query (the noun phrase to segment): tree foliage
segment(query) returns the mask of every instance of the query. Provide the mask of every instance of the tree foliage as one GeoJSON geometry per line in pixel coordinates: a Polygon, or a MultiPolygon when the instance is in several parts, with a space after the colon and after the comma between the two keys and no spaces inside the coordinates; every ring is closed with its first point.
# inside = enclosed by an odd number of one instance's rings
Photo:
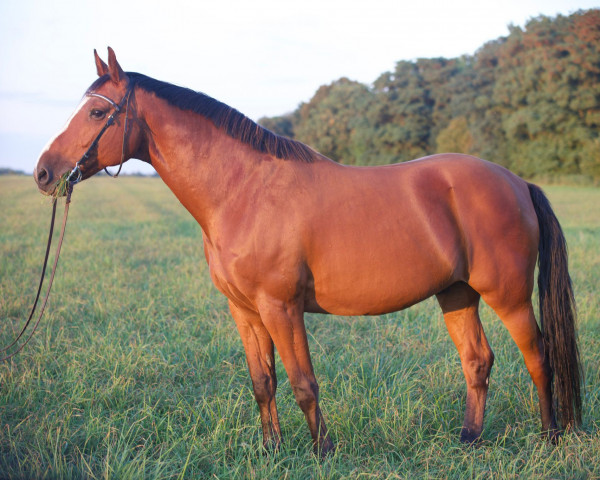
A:
{"type": "Polygon", "coordinates": [[[346,164],[367,165],[394,163],[441,151],[453,151],[474,154],[506,166],[522,176],[576,174],[600,179],[600,9],[594,9],[556,18],[541,16],[530,20],[524,28],[510,26],[508,35],[485,44],[475,54],[451,59],[439,58],[397,62],[394,71],[384,73],[369,86],[343,78],[320,88],[309,102],[301,104],[295,112],[279,117],[261,120],[262,124],[278,133],[291,136],[309,144],[331,158],[346,164]]]}

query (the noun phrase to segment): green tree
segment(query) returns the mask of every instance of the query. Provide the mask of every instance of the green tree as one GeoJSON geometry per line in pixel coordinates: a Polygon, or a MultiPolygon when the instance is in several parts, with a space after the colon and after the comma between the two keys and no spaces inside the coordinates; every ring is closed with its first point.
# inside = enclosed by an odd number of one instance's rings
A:
{"type": "Polygon", "coordinates": [[[264,127],[279,135],[291,138],[294,138],[294,113],[275,117],[263,117],[258,120],[259,124],[264,127]]]}
{"type": "Polygon", "coordinates": [[[473,146],[473,137],[470,131],[466,118],[462,116],[451,120],[447,127],[440,132],[437,137],[437,152],[440,153],[446,152],[465,153],[470,153],[473,146]]]}
{"type": "Polygon", "coordinates": [[[524,28],[510,26],[508,35],[486,43],[475,54],[452,59],[437,58],[398,62],[393,71],[383,73],[369,86],[343,78],[319,89],[311,100],[291,114],[271,119],[261,119],[261,123],[276,132],[300,139],[335,160],[350,164],[373,165],[409,160],[438,151],[465,151],[501,164],[526,177],[539,175],[584,174],[600,180],[600,8],[552,18],[542,16],[530,20],[524,28]]]}
{"type": "Polygon", "coordinates": [[[320,87],[314,97],[307,103],[302,104],[299,109],[299,118],[298,123],[294,128],[296,138],[312,146],[325,155],[337,161],[347,164],[358,164],[364,157],[367,146],[363,143],[364,137],[359,131],[367,126],[366,118],[361,114],[367,110],[373,99],[373,95],[370,89],[361,83],[342,78],[329,85],[320,87]]]}
{"type": "Polygon", "coordinates": [[[593,10],[588,12],[580,12],[569,17],[559,16],[555,19],[540,17],[530,21],[524,31],[514,28],[500,52],[499,61],[493,95],[494,106],[501,114],[511,169],[527,177],[537,174],[575,174],[595,170],[588,165],[599,159],[587,158],[598,138],[598,111],[600,104],[600,11],[593,10]]]}

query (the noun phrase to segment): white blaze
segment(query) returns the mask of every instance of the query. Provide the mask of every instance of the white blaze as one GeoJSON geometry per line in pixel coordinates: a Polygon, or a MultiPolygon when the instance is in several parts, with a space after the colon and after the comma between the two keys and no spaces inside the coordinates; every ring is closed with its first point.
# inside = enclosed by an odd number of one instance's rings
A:
{"type": "MultiPolygon", "coordinates": [[[[73,120],[78,113],[83,109],[85,105],[91,98],[86,96],[82,100],[79,105],[72,114],[67,121],[65,125],[62,130],[58,132],[55,136],[50,139],[40,154],[40,157],[50,149],[52,145],[59,136],[69,129],[73,120]]],[[[38,165],[36,163],[36,171],[38,165]]],[[[38,162],[39,165],[39,159],[38,162]]]]}

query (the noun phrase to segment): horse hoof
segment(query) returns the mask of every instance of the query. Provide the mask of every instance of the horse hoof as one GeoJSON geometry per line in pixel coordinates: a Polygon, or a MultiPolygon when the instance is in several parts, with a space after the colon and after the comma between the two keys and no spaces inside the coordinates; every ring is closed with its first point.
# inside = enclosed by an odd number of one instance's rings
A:
{"type": "Polygon", "coordinates": [[[465,429],[464,428],[461,432],[460,439],[461,443],[463,443],[467,445],[471,445],[475,446],[479,444],[480,442],[480,434],[475,434],[469,430],[465,429]]]}
{"type": "Polygon", "coordinates": [[[314,454],[320,458],[322,460],[324,460],[327,456],[332,455],[335,453],[336,446],[330,441],[319,447],[315,447],[314,452],[314,454]]]}

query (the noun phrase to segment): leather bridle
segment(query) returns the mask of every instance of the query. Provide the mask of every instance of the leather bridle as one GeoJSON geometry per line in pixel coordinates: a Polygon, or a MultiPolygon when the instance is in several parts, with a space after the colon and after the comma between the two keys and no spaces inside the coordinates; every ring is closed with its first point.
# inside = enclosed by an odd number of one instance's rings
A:
{"type": "Polygon", "coordinates": [[[81,166],[88,161],[94,151],[97,147],[100,140],[109,127],[113,125],[117,116],[123,111],[123,107],[125,107],[125,118],[123,134],[122,152],[120,164],[118,170],[114,175],[109,172],[105,166],[104,170],[110,176],[117,177],[121,170],[124,160],[128,118],[129,102],[134,85],[131,81],[127,89],[126,93],[118,104],[110,98],[100,94],[92,92],[86,94],[86,96],[99,98],[109,103],[115,109],[108,118],[105,124],[79,161],[76,162],[75,166],[67,178],[68,182],[73,185],[82,180],[82,173],[81,166]]]}

